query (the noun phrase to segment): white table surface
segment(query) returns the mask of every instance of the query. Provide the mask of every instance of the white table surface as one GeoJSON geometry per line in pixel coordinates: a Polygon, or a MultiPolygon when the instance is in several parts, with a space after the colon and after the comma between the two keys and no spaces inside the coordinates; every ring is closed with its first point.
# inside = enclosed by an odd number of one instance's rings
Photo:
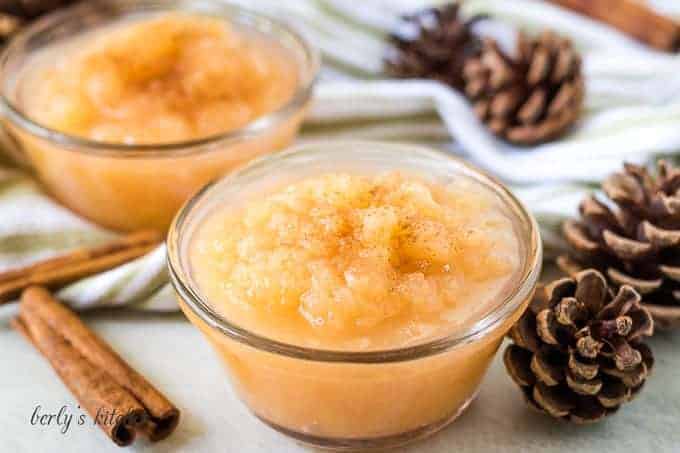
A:
{"type": "MultiPolygon", "coordinates": [[[[616,415],[595,426],[577,427],[552,421],[526,409],[519,392],[506,374],[499,354],[485,380],[478,398],[461,418],[434,437],[401,450],[407,452],[567,452],[574,453],[597,452],[680,452],[680,333],[658,335],[651,342],[657,356],[655,372],[643,393],[616,415]]],[[[182,409],[182,419],[176,432],[167,440],[152,445],[140,438],[128,451],[153,452],[308,452],[313,450],[300,445],[267,427],[250,415],[231,390],[213,352],[197,331],[180,314],[152,315],[134,312],[106,311],[85,316],[86,321],[131,363],[169,396],[182,409]]],[[[117,448],[97,427],[72,425],[66,434],[61,434],[58,426],[34,426],[29,423],[35,405],[41,405],[45,412],[54,412],[64,405],[73,413],[79,414],[75,401],[55,375],[49,365],[16,333],[0,320],[0,453],[41,452],[115,452],[126,451],[117,448]]]]}

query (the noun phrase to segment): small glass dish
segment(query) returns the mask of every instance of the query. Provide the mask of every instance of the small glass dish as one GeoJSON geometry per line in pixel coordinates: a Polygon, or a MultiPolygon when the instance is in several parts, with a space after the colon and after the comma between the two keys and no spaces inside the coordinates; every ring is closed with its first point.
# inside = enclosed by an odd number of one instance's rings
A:
{"type": "Polygon", "coordinates": [[[282,149],[292,141],[297,133],[309,101],[319,65],[319,58],[314,48],[296,32],[279,21],[221,2],[170,0],[95,0],[81,3],[44,17],[15,36],[0,58],[0,105],[7,142],[12,143],[15,153],[30,165],[46,188],[64,205],[103,226],[116,230],[131,230],[150,228],[165,231],[179,208],[191,195],[208,182],[254,157],[282,149]],[[27,116],[17,97],[17,81],[21,78],[22,70],[37,52],[96,28],[132,18],[144,18],[172,12],[180,12],[221,19],[242,29],[255,32],[275,40],[288,50],[294,59],[298,74],[297,86],[290,99],[281,107],[255,119],[241,128],[217,135],[182,142],[136,145],[101,142],[63,133],[38,123],[27,116]]]}
{"type": "Polygon", "coordinates": [[[535,289],[541,266],[542,249],[536,222],[521,204],[502,184],[451,155],[416,146],[366,142],[334,142],[303,145],[282,153],[263,157],[204,189],[184,206],[171,226],[168,239],[169,271],[181,308],[192,323],[205,335],[223,362],[239,396],[257,417],[273,428],[298,440],[319,447],[342,450],[391,447],[430,435],[453,421],[475,397],[481,381],[505,334],[525,309],[535,289]],[[468,178],[488,189],[498,198],[511,221],[520,244],[520,264],[510,283],[491,307],[462,328],[456,328],[445,337],[399,349],[356,351],[314,349],[274,340],[251,332],[217,313],[198,287],[189,259],[192,242],[204,219],[221,206],[240,202],[284,183],[291,183],[302,178],[330,172],[358,171],[368,174],[391,170],[404,170],[448,181],[452,178],[468,178]]]}

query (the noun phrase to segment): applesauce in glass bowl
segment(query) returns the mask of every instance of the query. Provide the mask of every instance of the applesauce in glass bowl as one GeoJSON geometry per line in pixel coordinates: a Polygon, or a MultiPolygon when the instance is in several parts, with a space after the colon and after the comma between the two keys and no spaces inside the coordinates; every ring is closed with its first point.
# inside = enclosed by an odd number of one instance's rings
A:
{"type": "Polygon", "coordinates": [[[169,269],[183,312],[205,335],[224,364],[238,394],[256,416],[274,428],[304,442],[325,448],[346,449],[395,446],[431,434],[454,420],[474,398],[481,381],[505,333],[529,303],[540,272],[541,245],[534,219],[500,183],[450,155],[419,147],[371,142],[339,142],[304,145],[280,154],[261,158],[203,190],[180,211],[168,235],[169,269]]]}
{"type": "Polygon", "coordinates": [[[46,16],[17,35],[4,52],[0,64],[5,128],[20,155],[25,158],[49,191],[64,205],[106,227],[121,231],[149,228],[165,231],[178,208],[200,187],[252,158],[281,149],[292,141],[300,126],[318,68],[318,55],[303,38],[282,23],[222,2],[130,0],[94,0],[46,16]]]}

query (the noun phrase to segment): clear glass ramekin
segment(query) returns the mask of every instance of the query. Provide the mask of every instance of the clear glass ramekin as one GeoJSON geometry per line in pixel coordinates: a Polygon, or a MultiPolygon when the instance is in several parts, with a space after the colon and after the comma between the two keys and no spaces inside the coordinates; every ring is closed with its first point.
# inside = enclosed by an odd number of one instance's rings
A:
{"type": "Polygon", "coordinates": [[[518,200],[499,182],[451,155],[416,146],[366,142],[336,142],[303,145],[281,153],[260,158],[201,191],[184,206],[171,226],[168,241],[170,275],[182,309],[191,322],[202,331],[223,361],[237,393],[257,417],[272,427],[303,442],[324,448],[347,449],[396,446],[431,434],[454,420],[474,398],[482,379],[506,332],[524,310],[535,289],[541,266],[542,246],[535,221],[518,200]],[[457,178],[470,178],[497,195],[511,219],[521,244],[520,269],[496,304],[469,325],[452,332],[447,336],[424,344],[398,349],[359,352],[313,349],[272,340],[244,329],[217,314],[196,284],[189,261],[189,251],[198,226],[215,209],[230,203],[239,203],[280,185],[321,173],[343,171],[369,174],[389,170],[405,170],[444,182],[457,178]]]}
{"type": "Polygon", "coordinates": [[[179,208],[196,191],[210,181],[256,156],[284,148],[293,140],[298,130],[311,94],[319,63],[317,52],[307,41],[283,23],[224,2],[193,0],[91,0],[49,15],[28,27],[14,38],[0,57],[0,107],[4,113],[2,124],[7,133],[4,139],[12,144],[20,157],[26,158],[48,190],[61,202],[78,213],[104,226],[117,230],[152,228],[165,231],[179,208]],[[56,131],[35,122],[24,113],[16,97],[17,80],[24,66],[36,52],[92,29],[123,19],[141,17],[176,11],[195,13],[223,19],[247,30],[255,30],[275,39],[290,51],[298,63],[299,84],[290,100],[280,108],[256,119],[241,129],[197,140],[158,145],[129,145],[98,142],[56,131]]]}

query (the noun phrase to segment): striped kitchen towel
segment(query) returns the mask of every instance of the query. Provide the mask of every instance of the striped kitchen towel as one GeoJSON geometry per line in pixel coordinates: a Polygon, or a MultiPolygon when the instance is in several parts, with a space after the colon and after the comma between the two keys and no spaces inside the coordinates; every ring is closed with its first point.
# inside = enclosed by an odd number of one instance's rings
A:
{"type": "MultiPolygon", "coordinates": [[[[489,13],[495,20],[480,22],[478,32],[496,37],[504,46],[511,46],[518,28],[534,31],[547,26],[571,37],[583,55],[587,88],[586,111],[578,126],[562,140],[518,151],[492,137],[476,119],[464,97],[439,83],[421,80],[387,80],[383,74],[381,60],[387,46],[385,36],[399,24],[400,14],[439,2],[428,0],[368,0],[358,5],[352,0],[233,0],[249,8],[292,22],[319,47],[325,61],[310,112],[299,141],[339,138],[409,141],[440,146],[462,155],[511,184],[539,220],[548,251],[560,247],[558,228],[563,217],[573,214],[579,199],[607,174],[619,168],[624,160],[645,164],[661,154],[671,155],[680,149],[680,57],[651,51],[608,27],[539,0],[464,0],[463,14],[489,13]]],[[[81,245],[103,241],[113,234],[83,220],[48,199],[29,175],[11,167],[6,158],[0,162],[0,270],[22,265],[81,245]]],[[[164,246],[149,255],[113,270],[72,284],[58,295],[77,308],[124,305],[151,310],[173,310],[177,308],[167,281],[164,246]]],[[[653,4],[668,14],[680,14],[680,4],[672,0],[653,0],[653,4]]]]}

